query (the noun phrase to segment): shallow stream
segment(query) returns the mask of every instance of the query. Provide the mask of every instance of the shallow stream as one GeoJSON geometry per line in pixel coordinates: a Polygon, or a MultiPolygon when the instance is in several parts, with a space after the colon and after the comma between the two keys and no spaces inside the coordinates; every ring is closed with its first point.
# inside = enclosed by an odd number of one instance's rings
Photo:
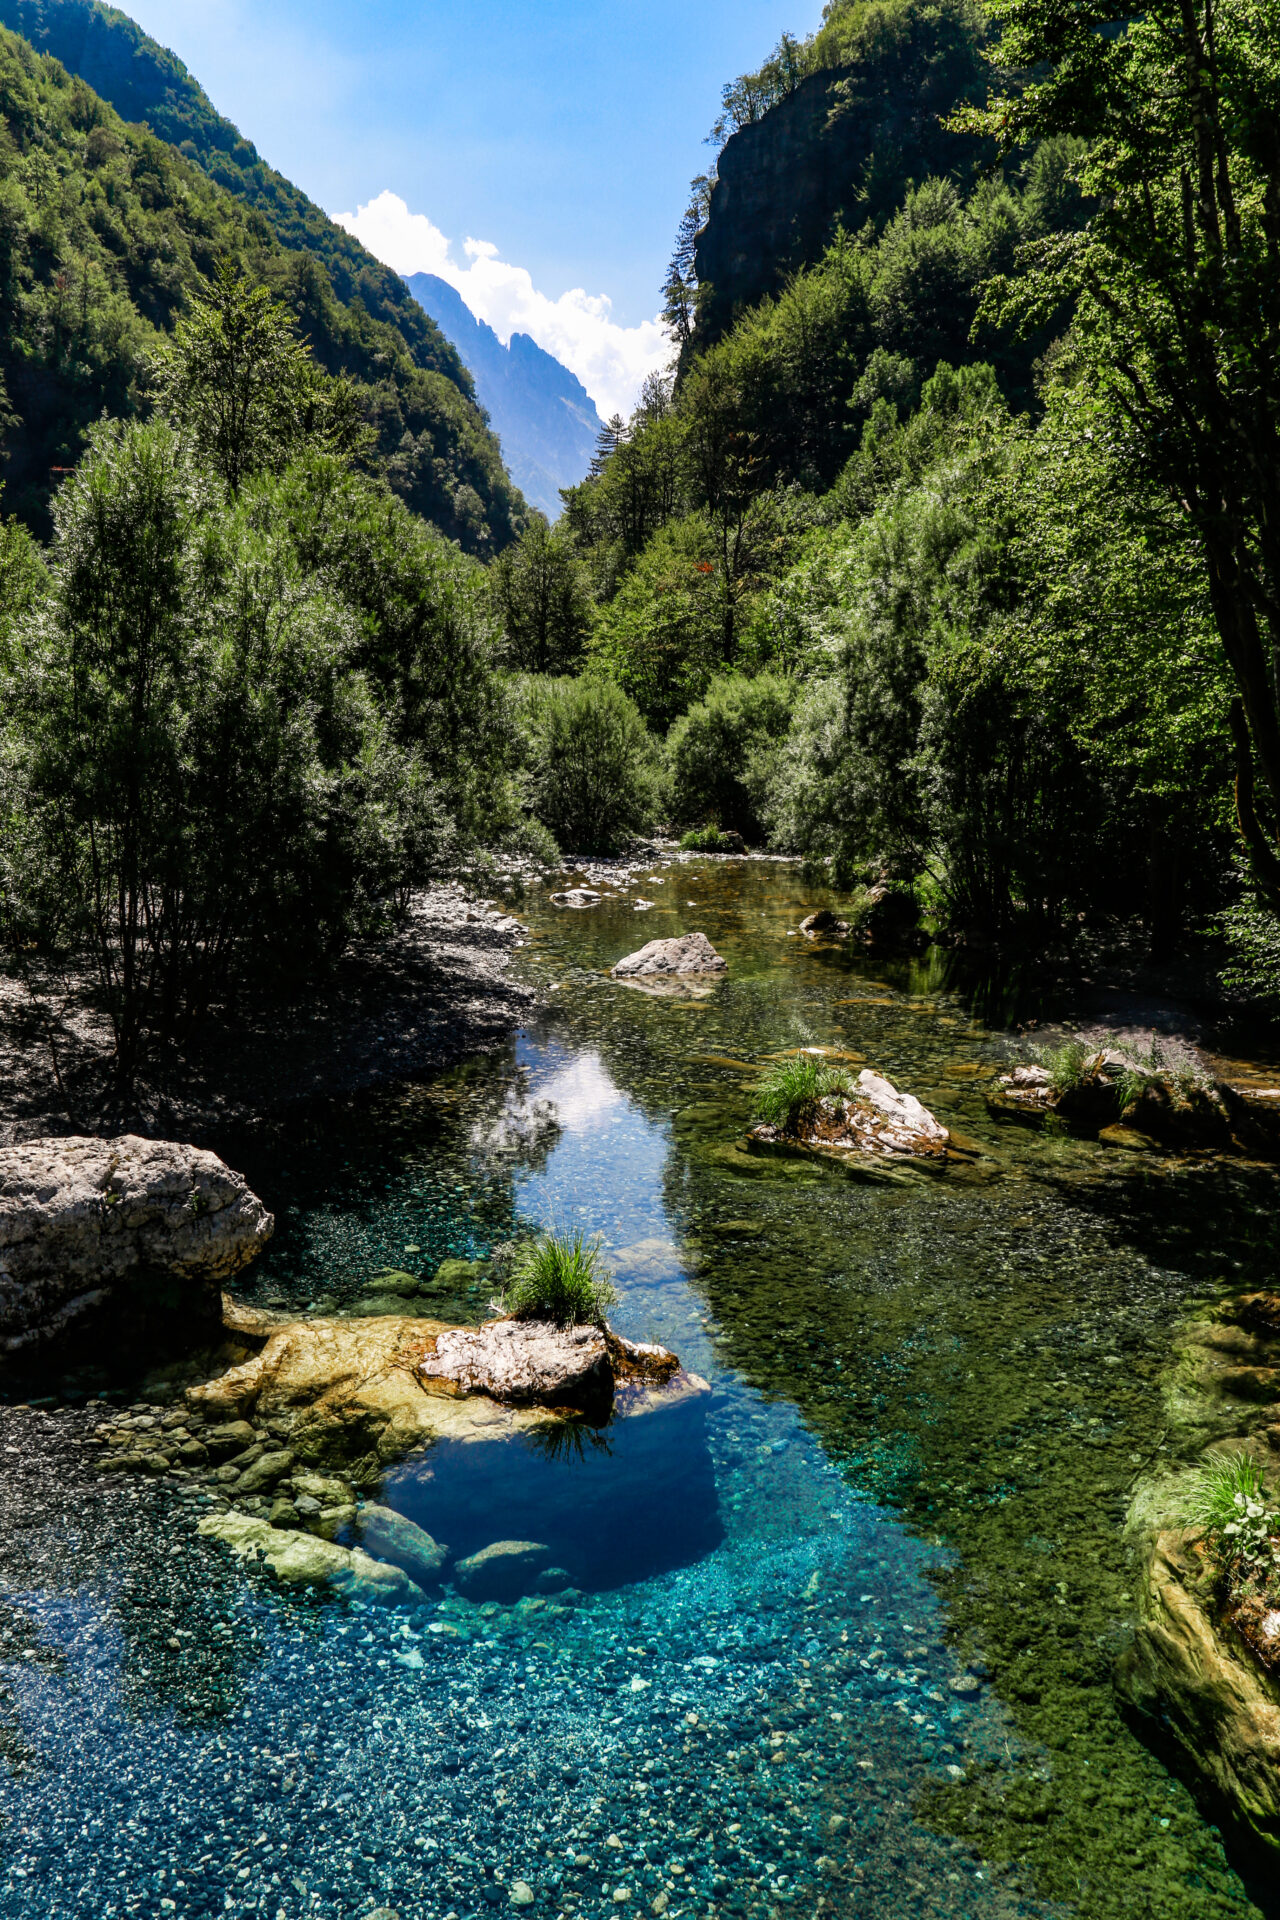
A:
{"type": "MultiPolygon", "coordinates": [[[[1165,1160],[1000,1125],[987,1114],[982,1083],[1017,1044],[980,1023],[940,958],[885,964],[791,934],[824,896],[775,863],[697,862],[663,869],[586,913],[526,898],[527,966],[551,1009],[501,1052],[428,1085],[310,1109],[281,1134],[225,1143],[280,1220],[275,1243],[242,1290],[271,1305],[355,1310],[377,1271],[479,1256],[531,1221],[601,1234],[614,1272],[621,1331],[672,1346],[712,1387],[699,1404],[536,1449],[524,1441],[442,1446],[393,1470],[382,1495],[463,1554],[503,1536],[545,1543],[571,1591],[476,1607],[450,1594],[410,1614],[286,1596],[194,1533],[200,1495],[94,1475],[83,1408],[0,1409],[0,1914],[102,1920],[118,1914],[471,1920],[484,1913],[902,1917],[1125,1916],[1209,1920],[1257,1913],[1205,1811],[1118,1715],[1109,1676],[1131,1626],[1137,1568],[1122,1531],[1131,1484],[1167,1450],[1160,1389],[1177,1323],[1203,1302],[1273,1272],[1274,1183],[1255,1171],[1165,1160]],[[923,1098],[969,1155],[944,1171],[875,1173],[749,1156],[740,1146],[761,1061],[805,1043],[838,1048],[923,1098]],[[606,967],[646,939],[698,927],[729,960],[729,976],[700,998],[660,999],[609,981],[606,967]]],[[[489,1292],[462,1277],[427,1309],[442,1318],[483,1318],[489,1292]]]]}

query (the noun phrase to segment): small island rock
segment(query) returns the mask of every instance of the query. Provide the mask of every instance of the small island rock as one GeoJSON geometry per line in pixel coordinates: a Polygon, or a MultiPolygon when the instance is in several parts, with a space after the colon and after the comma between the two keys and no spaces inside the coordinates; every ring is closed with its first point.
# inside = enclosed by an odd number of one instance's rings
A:
{"type": "Polygon", "coordinates": [[[613,977],[621,979],[717,973],[726,971],[727,963],[716,951],[705,934],[694,932],[670,939],[655,939],[617,963],[612,970],[613,977]]]}
{"type": "Polygon", "coordinates": [[[424,1381],[445,1382],[467,1393],[483,1392],[497,1399],[521,1402],[580,1402],[612,1396],[613,1375],[604,1331],[595,1326],[560,1327],[540,1321],[500,1320],[475,1329],[454,1328],[440,1334],[418,1369],[424,1381]]]}

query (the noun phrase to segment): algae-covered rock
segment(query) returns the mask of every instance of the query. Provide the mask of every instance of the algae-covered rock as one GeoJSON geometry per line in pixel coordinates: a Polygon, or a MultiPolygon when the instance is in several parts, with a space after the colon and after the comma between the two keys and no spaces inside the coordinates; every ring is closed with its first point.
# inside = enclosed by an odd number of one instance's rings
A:
{"type": "Polygon", "coordinates": [[[1280,1865],[1280,1689],[1214,1621],[1202,1569],[1184,1534],[1169,1529],[1155,1537],[1144,1573],[1140,1617],[1132,1645],[1117,1666],[1117,1688],[1127,1703],[1177,1741],[1192,1769],[1215,1796],[1250,1845],[1280,1865]]]}
{"type": "Polygon", "coordinates": [[[349,1549],[321,1539],[309,1533],[273,1527],[269,1521],[233,1511],[204,1517],[198,1524],[198,1532],[224,1542],[239,1559],[256,1558],[270,1566],[282,1583],[289,1585],[318,1585],[364,1603],[413,1602],[421,1597],[419,1590],[402,1569],[375,1559],[359,1548],[349,1549]]]}
{"type": "Polygon", "coordinates": [[[448,1549],[435,1541],[428,1532],[401,1514],[377,1503],[367,1503],[357,1512],[355,1528],[360,1544],[373,1556],[392,1565],[401,1567],[420,1586],[427,1587],[437,1582],[448,1559],[448,1549]]]}

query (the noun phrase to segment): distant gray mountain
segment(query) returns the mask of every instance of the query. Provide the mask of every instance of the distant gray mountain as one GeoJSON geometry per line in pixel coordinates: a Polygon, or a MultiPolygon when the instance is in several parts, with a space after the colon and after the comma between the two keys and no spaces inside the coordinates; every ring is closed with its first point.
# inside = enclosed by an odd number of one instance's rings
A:
{"type": "Polygon", "coordinates": [[[406,280],[412,294],[455,347],[474,378],[477,393],[498,436],[507,468],[526,499],[554,521],[562,509],[558,489],[575,484],[586,476],[602,424],[592,399],[575,376],[527,335],[516,333],[506,347],[491,327],[476,318],[453,287],[437,276],[419,272],[406,280]]]}

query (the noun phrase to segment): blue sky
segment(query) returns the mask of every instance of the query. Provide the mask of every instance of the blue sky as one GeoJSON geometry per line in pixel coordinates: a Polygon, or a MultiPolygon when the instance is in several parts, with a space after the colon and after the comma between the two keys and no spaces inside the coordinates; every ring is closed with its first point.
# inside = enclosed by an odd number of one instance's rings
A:
{"type": "Polygon", "coordinates": [[[574,365],[604,410],[618,403],[662,350],[650,323],[690,177],[711,159],[704,142],[724,82],[761,61],[784,28],[803,35],[819,23],[819,0],[416,0],[122,0],[141,27],[180,55],[214,101],[274,164],[401,271],[441,271],[504,337],[519,327],[574,365]]]}

